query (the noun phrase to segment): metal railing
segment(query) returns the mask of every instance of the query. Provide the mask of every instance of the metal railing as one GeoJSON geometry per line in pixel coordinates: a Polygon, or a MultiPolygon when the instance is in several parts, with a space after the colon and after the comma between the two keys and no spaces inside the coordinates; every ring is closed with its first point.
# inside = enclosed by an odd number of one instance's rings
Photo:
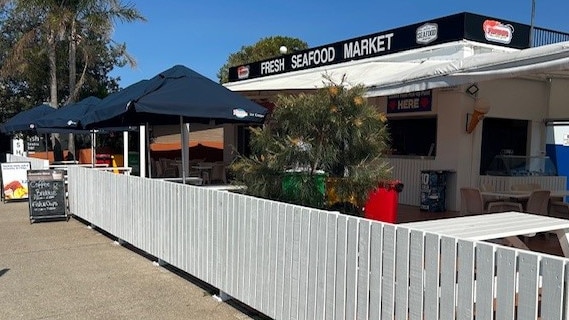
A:
{"type": "Polygon", "coordinates": [[[505,247],[485,242],[469,241],[341,214],[252,197],[236,193],[81,168],[73,167],[69,169],[69,204],[71,213],[163,261],[200,279],[272,318],[281,319],[470,319],[562,319],[567,319],[568,259],[505,247]]]}
{"type": "Polygon", "coordinates": [[[566,33],[547,29],[536,27],[534,27],[532,40],[530,46],[535,47],[551,44],[562,42],[569,41],[569,33],[566,33]]]}

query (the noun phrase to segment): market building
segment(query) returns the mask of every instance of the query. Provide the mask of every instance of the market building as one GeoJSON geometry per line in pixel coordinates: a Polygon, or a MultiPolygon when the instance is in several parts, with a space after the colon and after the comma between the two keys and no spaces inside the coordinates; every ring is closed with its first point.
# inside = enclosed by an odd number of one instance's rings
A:
{"type": "MultiPolygon", "coordinates": [[[[387,114],[392,137],[392,151],[388,156],[395,176],[406,184],[398,199],[401,204],[422,206],[421,171],[445,171],[446,191],[441,195],[447,210],[460,210],[460,187],[479,186],[489,181],[504,188],[521,181],[539,183],[543,188],[566,189],[569,170],[569,107],[569,41],[569,34],[471,13],[460,13],[448,16],[287,54],[265,60],[230,68],[228,88],[269,106],[278,94],[306,92],[322,86],[324,74],[337,82],[345,74],[348,83],[365,85],[369,102],[387,114]]],[[[226,129],[225,139],[239,146],[246,135],[243,128],[226,129]]]]}

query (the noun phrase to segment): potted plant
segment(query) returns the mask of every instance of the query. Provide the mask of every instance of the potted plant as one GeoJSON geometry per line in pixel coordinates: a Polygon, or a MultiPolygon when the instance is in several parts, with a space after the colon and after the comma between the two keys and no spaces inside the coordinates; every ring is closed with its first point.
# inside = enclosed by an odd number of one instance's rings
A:
{"type": "Polygon", "coordinates": [[[377,187],[380,181],[389,180],[391,169],[384,158],[384,153],[389,147],[389,137],[385,115],[369,104],[364,96],[365,88],[361,85],[349,85],[344,76],[338,84],[325,75],[324,86],[313,93],[303,93],[291,95],[278,95],[276,103],[276,107],[262,128],[251,128],[251,147],[252,155],[248,157],[239,156],[231,167],[238,182],[246,185],[249,194],[313,207],[340,209],[347,206],[361,208],[365,202],[370,191],[377,187]]]}

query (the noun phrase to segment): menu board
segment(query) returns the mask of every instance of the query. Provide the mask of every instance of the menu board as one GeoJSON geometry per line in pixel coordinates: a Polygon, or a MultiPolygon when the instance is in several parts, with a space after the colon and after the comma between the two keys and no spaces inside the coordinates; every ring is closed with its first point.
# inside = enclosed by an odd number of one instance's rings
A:
{"type": "Polygon", "coordinates": [[[31,169],[31,165],[30,162],[10,162],[6,163],[1,163],[0,168],[2,180],[2,188],[3,186],[2,198],[5,202],[13,200],[24,200],[28,199],[28,192],[27,171],[31,169]]]}
{"type": "Polygon", "coordinates": [[[27,175],[28,179],[29,195],[29,209],[31,222],[38,219],[55,218],[59,217],[63,218],[67,218],[64,173],[62,170],[29,170],[27,175]]]}

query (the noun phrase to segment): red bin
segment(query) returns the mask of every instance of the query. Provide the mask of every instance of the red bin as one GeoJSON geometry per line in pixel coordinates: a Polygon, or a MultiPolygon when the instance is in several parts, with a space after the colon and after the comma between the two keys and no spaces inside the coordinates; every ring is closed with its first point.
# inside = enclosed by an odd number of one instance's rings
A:
{"type": "Polygon", "coordinates": [[[96,154],[96,164],[105,164],[110,167],[112,166],[112,162],[113,156],[109,154],[96,154]]]}
{"type": "Polygon", "coordinates": [[[364,217],[370,219],[390,223],[397,223],[398,194],[403,190],[403,184],[397,181],[387,183],[383,183],[376,189],[371,192],[364,207],[364,217]]]}

